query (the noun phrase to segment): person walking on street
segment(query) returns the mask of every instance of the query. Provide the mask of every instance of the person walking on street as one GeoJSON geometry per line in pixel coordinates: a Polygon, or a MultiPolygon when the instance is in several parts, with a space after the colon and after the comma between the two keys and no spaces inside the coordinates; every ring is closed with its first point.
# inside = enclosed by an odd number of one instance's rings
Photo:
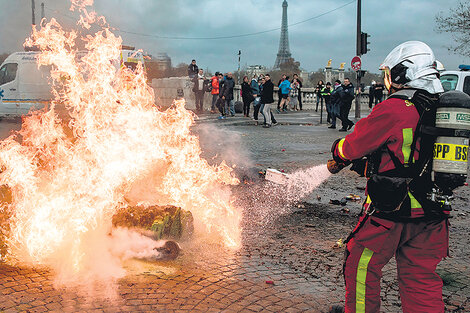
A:
{"type": "Polygon", "coordinates": [[[371,110],[374,104],[375,92],[376,82],[372,80],[371,85],[369,88],[369,109],[371,110]]]}
{"type": "MultiPolygon", "coordinates": [[[[436,174],[434,148],[439,129],[432,126],[436,121],[436,108],[440,103],[461,103],[467,107],[470,98],[463,93],[446,94],[440,82],[433,51],[424,42],[410,41],[401,44],[392,50],[381,65],[385,75],[384,80],[386,88],[391,94],[386,100],[375,106],[370,114],[359,121],[351,134],[334,142],[332,148],[333,160],[328,160],[328,169],[334,174],[352,163],[352,169],[363,174],[365,166],[367,179],[366,198],[358,223],[347,239],[344,266],[345,294],[345,312],[380,312],[382,269],[394,256],[396,264],[401,310],[406,313],[424,312],[443,313],[445,309],[442,289],[443,283],[435,269],[442,259],[448,255],[449,243],[449,215],[451,211],[451,197],[444,202],[437,194],[444,192],[449,196],[460,184],[436,174]],[[361,161],[367,155],[367,164],[361,161]]],[[[338,312],[341,308],[332,307],[330,311],[338,312]]]]}
{"type": "Polygon", "coordinates": [[[294,77],[290,86],[291,89],[290,90],[289,96],[290,100],[291,109],[295,111],[298,111],[298,104],[299,106],[298,98],[299,88],[299,83],[297,79],[295,78],[294,77]]]}
{"type": "Polygon", "coordinates": [[[267,127],[267,128],[271,127],[273,122],[271,118],[272,113],[271,110],[271,106],[274,102],[273,94],[274,92],[274,85],[271,80],[269,74],[265,74],[265,82],[263,85],[263,89],[261,97],[261,102],[262,102],[264,106],[262,112],[263,116],[265,117],[266,123],[263,127],[267,127]]]}
{"type": "Polygon", "coordinates": [[[262,76],[260,75],[258,79],[257,79],[256,75],[254,75],[250,84],[250,85],[254,99],[253,104],[254,113],[253,114],[253,120],[255,121],[255,125],[258,125],[258,117],[261,104],[261,90],[262,76]]]}
{"type": "Polygon", "coordinates": [[[194,84],[193,87],[193,92],[195,93],[196,105],[196,112],[198,113],[202,113],[203,111],[203,105],[205,89],[205,80],[206,80],[203,74],[203,70],[201,69],[200,69],[198,74],[193,79],[194,84]]]}
{"type": "Polygon", "coordinates": [[[316,110],[314,111],[318,112],[318,108],[319,104],[322,105],[323,105],[323,100],[321,96],[321,91],[324,87],[324,83],[321,79],[317,84],[315,88],[316,100],[316,110]]]}
{"type": "Polygon", "coordinates": [[[219,81],[218,79],[219,85],[219,97],[217,101],[217,108],[219,109],[220,115],[218,118],[219,119],[225,119],[227,113],[225,109],[225,99],[223,99],[224,91],[224,84],[225,80],[223,74],[221,73],[219,73],[219,81]]]}
{"type": "Polygon", "coordinates": [[[212,78],[211,79],[211,84],[212,88],[211,93],[212,96],[211,113],[215,113],[217,102],[217,101],[219,98],[219,72],[216,72],[212,78]]]}
{"type": "Polygon", "coordinates": [[[376,105],[381,102],[382,102],[383,98],[383,93],[385,89],[384,85],[380,83],[378,83],[377,85],[376,83],[374,96],[375,100],[375,105],[376,105]]]}
{"type": "Polygon", "coordinates": [[[323,89],[322,88],[321,95],[325,102],[325,106],[327,111],[327,123],[330,123],[331,121],[331,91],[332,93],[331,83],[329,82],[328,81],[323,89]]]}
{"type": "Polygon", "coordinates": [[[288,79],[289,77],[287,76],[285,80],[281,82],[280,86],[279,84],[279,89],[281,93],[281,98],[280,107],[282,111],[286,112],[287,110],[287,106],[289,102],[289,94],[291,87],[290,88],[291,84],[290,81],[288,79]]]}
{"type": "Polygon", "coordinates": [[[341,99],[340,116],[342,123],[342,128],[338,131],[346,131],[351,129],[355,124],[348,118],[352,103],[355,97],[353,84],[350,82],[349,78],[345,78],[342,86],[342,90],[339,93],[341,99]]]}
{"type": "Polygon", "coordinates": [[[249,117],[250,106],[254,99],[250,83],[247,76],[243,76],[243,82],[241,86],[242,97],[243,103],[243,112],[245,117],[249,117]]]}
{"type": "Polygon", "coordinates": [[[303,85],[301,80],[298,75],[299,74],[294,74],[293,77],[293,79],[296,79],[298,83],[299,87],[298,88],[298,97],[299,109],[302,110],[302,94],[301,90],[303,85]]]}
{"type": "Polygon", "coordinates": [[[277,113],[281,113],[281,108],[280,104],[282,100],[282,96],[280,86],[283,81],[286,80],[287,77],[284,73],[278,83],[278,98],[277,109],[277,113]]]}
{"type": "Polygon", "coordinates": [[[197,76],[198,72],[199,74],[199,69],[196,63],[196,60],[193,59],[191,63],[188,67],[188,75],[190,79],[192,79],[197,76]]]}
{"type": "Polygon", "coordinates": [[[235,111],[233,101],[234,97],[233,92],[235,84],[235,82],[233,78],[233,75],[230,71],[225,78],[224,83],[223,94],[222,98],[225,102],[225,109],[226,115],[227,117],[230,113],[230,116],[235,116],[235,111]]]}
{"type": "Polygon", "coordinates": [[[335,83],[334,88],[331,93],[330,102],[330,107],[331,111],[330,114],[331,120],[331,124],[328,128],[332,129],[336,129],[336,122],[340,115],[341,99],[340,94],[342,91],[341,81],[336,79],[335,83]]]}

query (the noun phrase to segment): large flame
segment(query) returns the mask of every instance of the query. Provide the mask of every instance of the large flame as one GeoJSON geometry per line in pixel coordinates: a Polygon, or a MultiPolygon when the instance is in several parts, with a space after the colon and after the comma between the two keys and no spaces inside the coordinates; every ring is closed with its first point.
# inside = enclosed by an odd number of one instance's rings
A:
{"type": "MultiPolygon", "coordinates": [[[[55,99],[49,108],[24,117],[22,129],[0,143],[0,184],[8,186],[12,193],[9,242],[9,255],[24,262],[54,266],[62,274],[81,274],[94,266],[97,257],[107,260],[112,258],[105,244],[96,245],[106,241],[111,230],[111,219],[115,211],[124,203],[171,204],[193,212],[197,229],[231,247],[239,245],[239,213],[232,205],[228,186],[239,183],[227,165],[211,166],[202,158],[198,138],[191,134],[190,128],[194,122],[193,114],[184,108],[184,101],[176,101],[172,107],[163,112],[155,106],[153,91],[146,83],[146,77],[141,65],[133,72],[125,68],[117,69],[113,61],[119,59],[122,40],[106,28],[83,39],[86,43],[86,50],[79,53],[76,48],[77,33],[65,31],[53,18],[48,24],[34,31],[25,44],[37,46],[42,50],[37,60],[40,66],[52,65],[51,77],[55,99]]],[[[84,6],[92,4],[92,0],[72,0],[72,8],[78,8],[82,15],[79,25],[88,28],[90,23],[97,20],[96,14],[87,12],[84,6]]]]}

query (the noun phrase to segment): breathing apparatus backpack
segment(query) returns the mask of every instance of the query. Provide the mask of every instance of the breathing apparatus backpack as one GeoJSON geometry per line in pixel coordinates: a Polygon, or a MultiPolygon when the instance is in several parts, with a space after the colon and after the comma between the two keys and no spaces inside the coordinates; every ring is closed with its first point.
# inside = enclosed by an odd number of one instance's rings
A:
{"type": "MultiPolygon", "coordinates": [[[[371,176],[368,183],[368,189],[373,203],[375,198],[380,199],[395,198],[388,207],[390,212],[400,210],[396,206],[397,196],[396,192],[403,189],[406,193],[410,192],[422,206],[426,216],[447,215],[451,209],[451,201],[453,197],[453,190],[465,184],[467,178],[468,164],[468,153],[470,133],[470,96],[460,91],[448,91],[437,97],[421,90],[403,89],[390,96],[392,98],[397,98],[410,101],[414,104],[420,116],[413,139],[410,156],[407,168],[390,152],[393,161],[400,174],[387,177],[377,174],[371,176]],[[419,141],[419,160],[413,159],[419,141]],[[384,195],[388,187],[390,191],[390,195],[384,195]]],[[[383,207],[387,208],[387,203],[381,207],[383,213],[383,207]]]]}

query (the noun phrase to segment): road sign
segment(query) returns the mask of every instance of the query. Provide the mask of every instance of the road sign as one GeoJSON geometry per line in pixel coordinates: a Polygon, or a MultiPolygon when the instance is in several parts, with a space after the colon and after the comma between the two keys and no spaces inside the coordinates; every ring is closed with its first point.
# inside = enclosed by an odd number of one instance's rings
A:
{"type": "Polygon", "coordinates": [[[351,64],[351,68],[355,71],[357,72],[358,71],[361,69],[361,63],[362,65],[361,58],[358,56],[356,56],[352,59],[351,64]]]}

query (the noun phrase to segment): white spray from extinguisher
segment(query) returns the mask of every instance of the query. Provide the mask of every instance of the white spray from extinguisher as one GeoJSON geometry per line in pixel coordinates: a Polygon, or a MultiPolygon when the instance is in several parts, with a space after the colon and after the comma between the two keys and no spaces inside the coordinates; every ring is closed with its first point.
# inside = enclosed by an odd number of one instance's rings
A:
{"type": "Polygon", "coordinates": [[[266,174],[266,180],[283,186],[284,194],[289,200],[293,202],[302,200],[302,198],[306,197],[322,183],[328,179],[331,174],[328,170],[326,164],[320,164],[322,165],[315,166],[288,174],[279,171],[274,169],[267,169],[266,174]]]}

